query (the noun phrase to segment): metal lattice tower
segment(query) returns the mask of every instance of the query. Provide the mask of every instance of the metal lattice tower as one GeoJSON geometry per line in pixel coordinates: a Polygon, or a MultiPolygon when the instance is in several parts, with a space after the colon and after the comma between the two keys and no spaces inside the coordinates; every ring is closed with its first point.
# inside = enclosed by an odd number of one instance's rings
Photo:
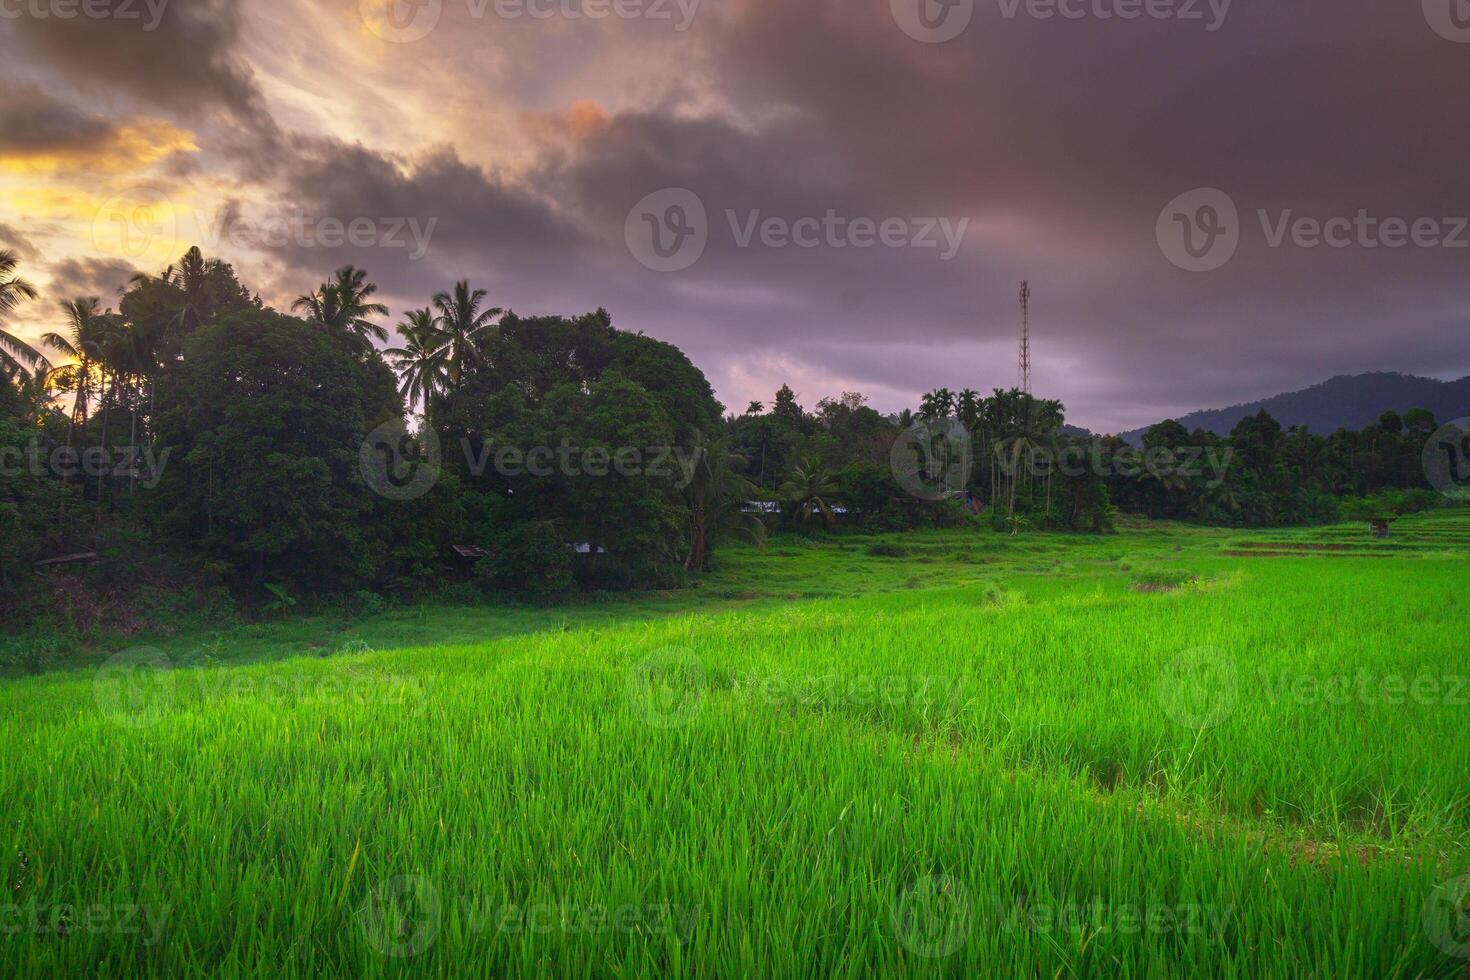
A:
{"type": "Polygon", "coordinates": [[[1019,369],[1021,390],[1028,395],[1032,392],[1031,375],[1031,357],[1029,339],[1029,304],[1031,296],[1029,281],[1022,281],[1019,297],[1022,314],[1019,369]]]}

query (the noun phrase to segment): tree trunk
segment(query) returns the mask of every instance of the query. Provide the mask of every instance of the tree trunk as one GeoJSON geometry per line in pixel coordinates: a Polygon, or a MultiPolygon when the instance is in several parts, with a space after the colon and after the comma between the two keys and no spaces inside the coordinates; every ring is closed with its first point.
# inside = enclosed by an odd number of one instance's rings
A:
{"type": "Polygon", "coordinates": [[[104,490],[104,474],[107,468],[106,457],[108,427],[111,403],[115,393],[116,379],[116,371],[113,372],[110,385],[108,381],[106,368],[104,366],[103,381],[105,390],[102,397],[102,412],[97,489],[97,522],[100,527],[104,490]]]}
{"type": "Polygon", "coordinates": [[[137,410],[139,394],[135,386],[136,378],[130,375],[124,388],[130,416],[130,433],[129,442],[125,449],[128,454],[129,479],[127,497],[133,497],[136,472],[136,461],[135,454],[136,450],[137,410]]]}
{"type": "Polygon", "coordinates": [[[697,571],[703,570],[706,560],[707,546],[706,507],[700,502],[694,506],[692,515],[691,528],[691,550],[685,564],[686,570],[697,571]]]}

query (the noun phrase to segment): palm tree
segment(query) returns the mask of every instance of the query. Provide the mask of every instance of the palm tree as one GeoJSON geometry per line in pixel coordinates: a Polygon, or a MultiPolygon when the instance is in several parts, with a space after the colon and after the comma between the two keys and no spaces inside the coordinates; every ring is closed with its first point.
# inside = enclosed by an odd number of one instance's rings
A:
{"type": "Polygon", "coordinates": [[[710,442],[701,432],[696,431],[692,442],[695,464],[684,494],[691,511],[690,549],[683,566],[689,570],[703,570],[708,564],[711,539],[718,540],[727,535],[743,537],[760,547],[765,547],[766,527],[759,515],[744,513],[743,506],[756,495],[756,487],[738,471],[747,464],[745,458],[729,450],[723,441],[710,442]]]}
{"type": "Polygon", "coordinates": [[[343,336],[362,352],[371,351],[374,340],[386,341],[390,335],[384,327],[366,319],[370,316],[386,316],[390,312],[385,305],[369,300],[377,291],[377,285],[365,281],[366,272],[349,265],[337,270],[334,281],[321,284],[316,291],[297,297],[291,309],[308,312],[310,320],[330,332],[343,336]]]}
{"type": "MultiPolygon", "coordinates": [[[[12,250],[0,249],[0,319],[12,313],[22,300],[34,300],[38,294],[34,286],[14,273],[19,260],[12,250]]],[[[35,369],[44,365],[44,357],[30,345],[0,326],[0,371],[9,377],[25,373],[26,368],[35,369]]]]}
{"type": "MultiPolygon", "coordinates": [[[[101,384],[100,457],[106,459],[110,412],[116,398],[118,385],[124,373],[131,371],[136,361],[131,330],[121,317],[108,311],[99,318],[99,330],[98,345],[100,350],[101,384]]],[[[104,492],[103,476],[107,467],[99,467],[97,482],[97,520],[100,526],[104,492]]]]}
{"type": "Polygon", "coordinates": [[[71,448],[73,431],[76,425],[85,423],[91,387],[92,369],[102,361],[102,343],[105,324],[103,318],[111,315],[111,311],[105,314],[99,312],[100,298],[86,297],[61,302],[61,306],[67,320],[69,337],[52,331],[41,338],[43,343],[75,362],[65,366],[52,373],[55,382],[64,390],[76,392],[68,426],[67,447],[71,448]]]}
{"type": "Polygon", "coordinates": [[[348,331],[364,342],[376,341],[385,343],[390,337],[386,328],[367,319],[371,316],[387,317],[390,311],[386,305],[370,300],[378,291],[377,284],[366,281],[366,272],[349,264],[337,270],[334,285],[337,294],[340,314],[348,331]]]}
{"type": "Polygon", "coordinates": [[[810,459],[797,465],[779,490],[784,499],[797,505],[797,516],[804,524],[820,514],[829,526],[835,524],[835,514],[827,499],[836,491],[831,475],[816,459],[810,459]]]}
{"type": "Polygon", "coordinates": [[[401,393],[411,407],[417,403],[423,403],[426,421],[429,417],[432,398],[447,381],[448,334],[440,328],[441,320],[428,308],[410,311],[396,329],[404,339],[404,347],[386,349],[383,353],[401,380],[401,393]]]}
{"type": "Polygon", "coordinates": [[[940,388],[923,395],[919,416],[927,420],[938,420],[953,417],[955,406],[954,394],[948,388],[940,388]]]}
{"type": "Polygon", "coordinates": [[[480,310],[480,304],[488,292],[478,289],[470,291],[467,280],[461,280],[455,284],[453,295],[442,292],[434,296],[432,301],[442,318],[442,327],[449,339],[450,355],[448,363],[449,376],[456,388],[461,383],[465,366],[475,354],[477,341],[490,329],[493,320],[504,313],[503,309],[496,307],[480,310]]]}
{"type": "Polygon", "coordinates": [[[976,390],[967,388],[960,392],[955,401],[955,410],[961,423],[972,433],[978,428],[983,408],[983,399],[976,390]]]}
{"type": "Polygon", "coordinates": [[[187,251],[177,266],[169,266],[163,273],[162,279],[176,287],[181,294],[181,301],[171,324],[186,332],[191,331],[202,323],[208,313],[208,291],[210,274],[223,264],[217,260],[206,260],[198,247],[194,246],[187,251]]]}
{"type": "Polygon", "coordinates": [[[331,285],[323,283],[316,291],[298,296],[293,302],[291,308],[294,311],[306,312],[311,322],[325,329],[335,329],[341,326],[340,307],[336,291],[331,285]]]}

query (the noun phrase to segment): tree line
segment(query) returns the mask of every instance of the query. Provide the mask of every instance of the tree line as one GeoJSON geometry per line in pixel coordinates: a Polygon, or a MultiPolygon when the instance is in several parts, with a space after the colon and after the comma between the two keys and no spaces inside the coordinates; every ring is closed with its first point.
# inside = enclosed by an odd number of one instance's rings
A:
{"type": "MultiPolygon", "coordinates": [[[[701,371],[674,345],[616,327],[605,309],[574,317],[524,317],[490,304],[487,292],[462,280],[401,317],[390,335],[376,286],[362,269],[346,266],[281,312],[269,307],[224,263],[193,249],[159,273],[134,276],[112,306],[93,296],[55,299],[59,327],[32,346],[4,325],[20,304],[41,300],[11,252],[0,251],[0,596],[26,593],[38,562],[96,555],[109,583],[208,583],[254,599],[304,593],[415,594],[448,582],[490,592],[538,596],[679,585],[709,566],[721,545],[739,538],[760,543],[773,525],[809,533],[986,524],[1014,533],[1033,527],[1107,532],[1118,511],[1228,525],[1292,524],[1335,519],[1347,501],[1399,493],[1369,506],[1413,506],[1426,500],[1418,454],[1436,421],[1425,412],[1389,415],[1368,430],[1323,436],[1282,428],[1265,414],[1242,421],[1227,438],[1165,422],[1148,431],[1142,450],[1067,430],[1063,404],[1018,391],[932,390],[913,411],[881,415],[857,392],[822,399],[809,412],[789,386],[728,416],[701,371]],[[440,447],[432,479],[412,495],[374,493],[363,471],[364,454],[386,425],[440,447]],[[486,465],[508,447],[602,457],[604,469],[486,465]],[[675,451],[673,467],[607,465],[658,447],[675,451]],[[899,456],[910,451],[934,493],[918,494],[902,478],[899,456]],[[1191,467],[1203,454],[1223,467],[1191,467]]],[[[392,467],[420,465],[389,444],[392,467]]]]}

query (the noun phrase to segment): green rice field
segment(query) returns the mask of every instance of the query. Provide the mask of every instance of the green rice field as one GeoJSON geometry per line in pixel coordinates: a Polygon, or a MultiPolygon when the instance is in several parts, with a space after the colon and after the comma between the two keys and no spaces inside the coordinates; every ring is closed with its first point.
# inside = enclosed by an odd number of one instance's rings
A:
{"type": "Polygon", "coordinates": [[[121,639],[67,670],[0,679],[0,976],[223,976],[1305,978],[1470,977],[1470,512],[1444,510],[1402,519],[1382,541],[1359,525],[1253,533],[1146,524],[1107,537],[963,532],[773,540],[768,549],[723,551],[720,569],[694,590],[565,608],[407,607],[359,619],[326,617],[121,639]]]}

